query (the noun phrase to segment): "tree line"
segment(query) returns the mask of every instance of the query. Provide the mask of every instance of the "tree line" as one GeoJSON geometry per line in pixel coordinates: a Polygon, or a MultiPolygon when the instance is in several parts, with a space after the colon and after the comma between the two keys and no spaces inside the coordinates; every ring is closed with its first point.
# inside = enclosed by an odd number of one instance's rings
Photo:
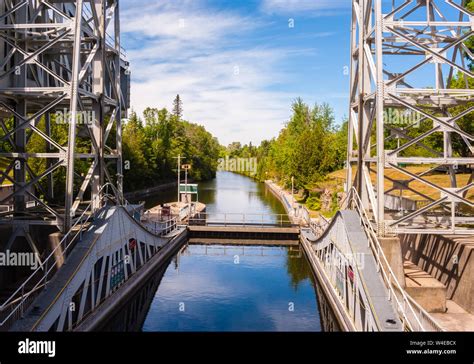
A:
{"type": "MultiPolygon", "coordinates": [[[[189,172],[189,177],[196,181],[211,179],[215,177],[219,155],[221,147],[217,139],[202,126],[182,119],[182,102],[178,95],[173,104],[172,113],[165,108],[146,108],[141,117],[132,111],[129,118],[123,125],[122,138],[124,182],[124,188],[125,192],[151,187],[163,182],[174,181],[177,174],[177,160],[174,158],[181,154],[182,162],[191,164],[192,168],[189,172]]],[[[51,118],[51,137],[62,145],[67,145],[69,124],[58,121],[58,115],[52,113],[51,118]]],[[[64,198],[65,168],[58,168],[53,172],[54,194],[54,201],[61,204],[64,198]]],[[[77,153],[91,153],[90,137],[86,130],[88,126],[80,124],[78,128],[75,149],[77,153]]],[[[30,133],[26,152],[32,153],[47,152],[47,141],[35,133],[30,133]]],[[[48,160],[44,158],[32,158],[28,161],[31,175],[41,175],[48,167],[48,160]]],[[[90,167],[88,161],[80,159],[75,159],[76,191],[90,167]]],[[[14,152],[13,148],[5,137],[5,131],[0,128],[0,150],[6,152],[14,152]]],[[[43,178],[37,191],[40,198],[45,196],[47,188],[47,179],[43,178]]],[[[46,132],[46,124],[43,116],[36,124],[36,129],[46,132]]],[[[114,129],[109,136],[108,144],[113,150],[116,146],[114,129]]],[[[3,119],[7,129],[12,129],[14,125],[13,117],[3,119]]],[[[9,161],[0,157],[0,168],[5,171],[9,161]]],[[[13,178],[13,171],[9,174],[13,178]]],[[[114,160],[106,163],[115,163],[114,160]]],[[[29,173],[26,178],[31,178],[29,173]]]]}
{"type": "Polygon", "coordinates": [[[343,168],[346,158],[347,130],[347,122],[345,121],[340,125],[336,125],[333,110],[328,104],[315,104],[312,108],[302,101],[300,97],[292,104],[292,116],[276,138],[262,141],[259,146],[254,146],[250,143],[242,146],[239,142],[232,143],[225,150],[231,158],[257,158],[257,170],[255,174],[245,173],[261,181],[268,179],[274,180],[285,187],[290,187],[293,179],[295,188],[301,189],[307,193],[313,188],[314,184],[325,179],[328,174],[336,170],[343,168]]]}
{"type": "Polygon", "coordinates": [[[176,157],[180,155],[184,163],[192,164],[192,168],[189,172],[189,177],[196,181],[206,180],[214,178],[216,174],[218,157],[221,148],[217,139],[202,126],[181,119],[182,111],[179,98],[176,97],[172,114],[166,109],[146,108],[140,118],[135,112],[131,112],[130,118],[124,126],[123,133],[123,155],[124,161],[129,163],[129,168],[124,168],[124,186],[126,191],[131,191],[152,186],[164,181],[171,180],[177,175],[177,162],[176,157]]]}

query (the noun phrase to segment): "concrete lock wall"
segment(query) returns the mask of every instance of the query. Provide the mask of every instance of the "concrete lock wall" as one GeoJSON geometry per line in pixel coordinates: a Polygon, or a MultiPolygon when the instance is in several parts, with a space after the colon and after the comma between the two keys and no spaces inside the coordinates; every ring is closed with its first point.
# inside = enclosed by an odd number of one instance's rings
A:
{"type": "Polygon", "coordinates": [[[474,274],[474,258],[472,253],[474,248],[474,237],[470,236],[416,235],[412,234],[405,234],[400,236],[403,258],[416,264],[419,268],[428,273],[446,286],[447,292],[447,299],[452,300],[468,312],[474,313],[474,285],[471,278],[474,274]]]}
{"type": "Polygon", "coordinates": [[[380,238],[379,241],[385,256],[401,286],[405,288],[405,278],[403,262],[403,258],[400,241],[399,237],[386,237],[384,238],[380,238]]]}

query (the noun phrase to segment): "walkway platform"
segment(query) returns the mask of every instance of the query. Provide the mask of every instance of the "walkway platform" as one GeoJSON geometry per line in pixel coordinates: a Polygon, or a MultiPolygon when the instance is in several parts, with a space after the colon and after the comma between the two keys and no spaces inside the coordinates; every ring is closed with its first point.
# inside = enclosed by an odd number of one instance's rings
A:
{"type": "Polygon", "coordinates": [[[248,240],[299,240],[300,231],[299,227],[268,227],[245,225],[247,226],[239,226],[235,225],[231,226],[214,226],[210,225],[208,226],[190,225],[188,228],[191,238],[223,239],[227,238],[248,240]]]}
{"type": "Polygon", "coordinates": [[[96,218],[94,223],[89,230],[84,233],[84,239],[75,246],[67,260],[67,264],[63,265],[47,285],[47,289],[42,290],[38,297],[27,311],[25,317],[15,322],[11,331],[22,332],[34,331],[48,310],[57,300],[61,293],[65,291],[68,285],[75,273],[84,262],[90,252],[92,247],[100,236],[107,222],[115,211],[111,209],[104,213],[104,216],[100,216],[96,218]]]}
{"type": "MultiPolygon", "coordinates": [[[[83,233],[82,238],[72,250],[65,262],[48,282],[47,287],[42,290],[31,305],[25,312],[24,317],[13,324],[10,331],[70,331],[86,317],[91,313],[96,312],[98,307],[107,306],[108,311],[113,308],[111,297],[118,297],[117,302],[124,302],[127,293],[123,287],[145,282],[145,273],[148,265],[163,256],[166,252],[177,244],[183,244],[184,240],[178,234],[173,238],[169,238],[153,235],[135,220],[123,207],[113,206],[108,206],[103,208],[95,218],[88,230],[83,233]],[[130,240],[135,240],[135,248],[139,253],[130,256],[130,263],[126,263],[123,255],[127,254],[130,240]],[[123,267],[120,273],[113,273],[113,267],[123,267]],[[70,310],[72,301],[75,305],[74,310],[70,310]]],[[[185,236],[187,232],[183,228],[179,231],[185,236]]],[[[119,272],[118,268],[114,271],[119,272]]]]}
{"type": "Polygon", "coordinates": [[[339,211],[323,235],[317,239],[310,229],[302,229],[302,246],[319,283],[331,305],[343,331],[365,331],[375,328],[379,331],[395,332],[404,330],[392,301],[387,300],[387,290],[378,270],[377,263],[369,245],[367,236],[360,224],[360,219],[356,212],[351,210],[339,211]],[[337,264],[331,264],[330,258],[322,259],[318,252],[322,252],[324,257],[330,257],[325,254],[336,250],[342,253],[349,253],[363,263],[363,267],[357,268],[352,278],[336,275],[337,264]],[[365,295],[368,302],[363,315],[358,311],[363,303],[353,306],[348,305],[354,300],[353,292],[356,292],[357,301],[365,295]],[[341,240],[344,245],[335,245],[333,238],[338,230],[346,234],[346,238],[341,240]],[[356,278],[358,282],[358,291],[350,291],[343,288],[345,284],[350,285],[356,278]],[[371,313],[372,320],[370,324],[375,326],[368,327],[369,322],[365,320],[367,313],[371,313]],[[354,309],[354,315],[349,311],[354,309]],[[359,319],[363,316],[364,320],[359,319]]]}

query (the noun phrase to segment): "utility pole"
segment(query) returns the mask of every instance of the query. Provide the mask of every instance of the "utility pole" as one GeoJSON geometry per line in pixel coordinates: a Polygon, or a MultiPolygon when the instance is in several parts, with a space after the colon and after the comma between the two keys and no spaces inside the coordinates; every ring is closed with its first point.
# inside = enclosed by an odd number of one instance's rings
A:
{"type": "Polygon", "coordinates": [[[180,179],[181,161],[183,159],[185,159],[186,158],[182,158],[180,154],[177,155],[179,156],[173,158],[178,160],[178,173],[177,180],[178,184],[177,191],[177,198],[178,196],[177,202],[181,201],[180,200],[180,179]]]}

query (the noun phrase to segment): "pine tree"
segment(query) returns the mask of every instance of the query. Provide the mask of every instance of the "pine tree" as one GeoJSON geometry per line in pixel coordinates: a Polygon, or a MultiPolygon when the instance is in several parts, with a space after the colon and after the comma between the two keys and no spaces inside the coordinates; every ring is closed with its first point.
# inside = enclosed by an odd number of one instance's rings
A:
{"type": "Polygon", "coordinates": [[[178,94],[174,100],[173,103],[173,113],[177,118],[179,120],[181,119],[183,110],[182,107],[182,102],[180,97],[179,94],[178,94]]]}

